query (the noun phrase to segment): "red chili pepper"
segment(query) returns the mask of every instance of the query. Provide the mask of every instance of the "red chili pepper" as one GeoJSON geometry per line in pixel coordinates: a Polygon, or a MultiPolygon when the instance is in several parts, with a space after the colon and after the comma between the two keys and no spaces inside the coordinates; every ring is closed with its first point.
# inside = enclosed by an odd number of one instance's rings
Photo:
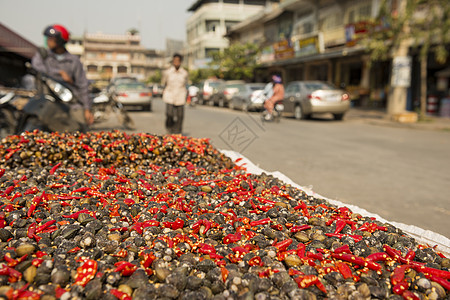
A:
{"type": "Polygon", "coordinates": [[[342,246],[335,249],[334,252],[334,253],[338,254],[339,253],[346,253],[351,254],[351,251],[348,244],[346,244],[342,246]]]}
{"type": "Polygon", "coordinates": [[[44,259],[40,258],[36,258],[32,260],[32,265],[36,267],[39,267],[44,261],[44,259]]]}
{"type": "Polygon", "coordinates": [[[294,233],[305,230],[311,229],[311,227],[312,226],[304,224],[306,225],[297,225],[290,228],[290,232],[293,233],[294,233]]]}
{"type": "Polygon", "coordinates": [[[304,258],[305,256],[306,247],[303,243],[299,243],[297,246],[297,256],[301,257],[299,258],[304,258]]]}
{"type": "Polygon", "coordinates": [[[116,289],[111,289],[110,292],[112,295],[121,300],[131,300],[132,298],[127,294],[116,289]]]}
{"type": "Polygon", "coordinates": [[[32,239],[34,236],[36,232],[36,227],[37,227],[35,222],[31,223],[27,230],[27,234],[28,238],[32,239]]]}
{"type": "Polygon", "coordinates": [[[255,226],[262,225],[269,223],[270,223],[271,219],[269,218],[264,218],[266,219],[257,220],[259,221],[254,221],[250,222],[250,225],[251,227],[255,226]]]}
{"type": "Polygon", "coordinates": [[[334,234],[337,234],[341,232],[346,225],[346,222],[344,220],[340,219],[339,218],[336,222],[336,228],[334,232],[334,234]]]}
{"type": "Polygon", "coordinates": [[[278,249],[278,251],[284,251],[292,244],[293,240],[289,238],[274,245],[274,247],[278,249]]]}
{"type": "Polygon", "coordinates": [[[80,214],[85,213],[89,213],[90,211],[86,209],[82,209],[84,210],[81,210],[77,212],[70,215],[63,215],[64,218],[69,218],[76,219],[78,218],[80,214]]]}
{"type": "Polygon", "coordinates": [[[337,266],[339,271],[345,279],[352,278],[353,275],[351,270],[349,266],[346,263],[342,262],[337,262],[336,265],[337,266]]]}
{"type": "Polygon", "coordinates": [[[366,257],[366,260],[375,261],[386,261],[391,259],[391,257],[387,254],[383,252],[379,252],[371,254],[366,257]]]}
{"type": "Polygon", "coordinates": [[[408,289],[409,285],[406,281],[401,281],[401,282],[394,286],[392,289],[395,294],[401,295],[405,292],[404,291],[408,289]]]}
{"type": "Polygon", "coordinates": [[[294,278],[294,279],[298,285],[299,288],[306,288],[314,284],[317,280],[318,279],[316,275],[301,275],[301,276],[294,278]]]}
{"type": "Polygon", "coordinates": [[[409,290],[405,290],[402,295],[402,297],[406,300],[420,300],[421,298],[419,297],[411,291],[409,290]]]}
{"type": "Polygon", "coordinates": [[[262,257],[256,256],[252,258],[248,261],[248,264],[251,266],[262,266],[264,265],[261,258],[262,257]]]}
{"type": "Polygon", "coordinates": [[[50,175],[53,175],[56,171],[61,165],[61,162],[58,163],[54,166],[52,167],[50,171],[49,170],[50,175]]]}
{"type": "Polygon", "coordinates": [[[97,271],[97,267],[98,265],[96,261],[94,260],[87,260],[83,265],[78,268],[77,269],[77,273],[75,279],[75,284],[85,287],[88,282],[92,279],[93,279],[97,271]]]}
{"type": "Polygon", "coordinates": [[[400,251],[394,249],[387,245],[384,245],[383,248],[384,251],[396,261],[401,263],[406,264],[407,262],[405,258],[401,255],[400,251]]]}
{"type": "Polygon", "coordinates": [[[80,193],[90,190],[90,188],[88,187],[80,187],[82,188],[75,189],[75,190],[70,193],[72,194],[76,193],[80,193]]]}
{"type": "Polygon", "coordinates": [[[413,250],[409,250],[407,254],[405,255],[405,259],[408,261],[412,261],[415,257],[416,253],[413,250]]]}
{"type": "Polygon", "coordinates": [[[2,169],[4,168],[0,169],[0,178],[3,177],[4,173],[5,175],[6,169],[2,169]]]}
{"type": "Polygon", "coordinates": [[[449,281],[442,278],[438,276],[434,275],[426,275],[426,277],[430,280],[434,281],[439,284],[443,287],[449,291],[450,291],[450,283],[449,281]]]}
{"type": "Polygon", "coordinates": [[[307,252],[307,257],[310,258],[311,258],[315,260],[323,261],[324,259],[323,255],[321,254],[323,253],[319,253],[307,252]]]}
{"type": "Polygon", "coordinates": [[[152,252],[148,254],[146,253],[142,253],[143,258],[144,257],[143,261],[141,261],[142,266],[146,269],[150,267],[153,262],[156,258],[153,253],[154,252],[152,252]]]}
{"type": "Polygon", "coordinates": [[[393,286],[397,285],[399,283],[404,280],[405,275],[405,271],[411,267],[408,265],[400,265],[396,267],[391,275],[391,282],[393,286]]]}
{"type": "Polygon", "coordinates": [[[279,224],[275,224],[271,225],[271,228],[276,230],[279,231],[283,231],[284,227],[283,229],[283,225],[279,224]]]}
{"type": "Polygon", "coordinates": [[[412,264],[412,267],[415,271],[436,276],[445,279],[450,279],[450,273],[449,271],[441,270],[429,267],[427,267],[415,264],[412,264]]]}
{"type": "Polygon", "coordinates": [[[5,197],[7,196],[14,190],[15,186],[13,185],[11,186],[10,186],[4,191],[3,196],[5,197]]]}
{"type": "Polygon", "coordinates": [[[226,244],[234,243],[238,241],[242,238],[242,235],[238,232],[235,234],[229,234],[223,238],[223,243],[226,244]]]}
{"type": "Polygon", "coordinates": [[[76,247],[74,248],[73,248],[67,251],[67,253],[75,253],[79,251],[80,250],[82,249],[80,247],[76,247]]]}
{"type": "Polygon", "coordinates": [[[42,225],[37,227],[36,229],[36,233],[39,233],[43,231],[52,225],[56,223],[56,220],[51,220],[47,222],[42,225]]]}
{"type": "Polygon", "coordinates": [[[377,271],[381,269],[381,265],[378,264],[374,262],[363,259],[365,258],[360,257],[350,254],[341,253],[337,254],[332,252],[331,256],[334,258],[340,259],[349,262],[354,263],[361,266],[369,268],[369,269],[377,271]]]}
{"type": "Polygon", "coordinates": [[[117,267],[116,268],[114,271],[115,272],[119,272],[123,275],[121,276],[130,276],[136,271],[137,267],[137,266],[129,262],[124,261],[120,261],[116,263],[113,265],[117,267]]]}

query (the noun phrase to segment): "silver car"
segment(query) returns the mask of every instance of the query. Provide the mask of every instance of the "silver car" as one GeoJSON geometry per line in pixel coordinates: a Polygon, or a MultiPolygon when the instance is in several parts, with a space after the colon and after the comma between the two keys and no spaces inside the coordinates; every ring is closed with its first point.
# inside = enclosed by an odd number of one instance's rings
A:
{"type": "Polygon", "coordinates": [[[265,85],[264,83],[244,83],[236,85],[237,91],[231,99],[228,106],[232,109],[237,109],[245,111],[256,110],[262,110],[264,103],[264,98],[257,96],[262,94],[264,89],[265,85]]]}
{"type": "Polygon", "coordinates": [[[336,120],[342,120],[345,114],[350,109],[350,95],[343,90],[337,88],[331,84],[319,81],[295,81],[288,84],[285,89],[285,97],[283,102],[284,106],[284,113],[291,114],[297,119],[308,119],[312,114],[321,113],[331,113],[336,120]]]}
{"type": "Polygon", "coordinates": [[[151,111],[152,107],[152,92],[150,88],[146,84],[139,82],[123,82],[125,83],[120,83],[115,86],[114,92],[117,97],[117,101],[121,103],[125,106],[141,106],[144,110],[151,111]]]}

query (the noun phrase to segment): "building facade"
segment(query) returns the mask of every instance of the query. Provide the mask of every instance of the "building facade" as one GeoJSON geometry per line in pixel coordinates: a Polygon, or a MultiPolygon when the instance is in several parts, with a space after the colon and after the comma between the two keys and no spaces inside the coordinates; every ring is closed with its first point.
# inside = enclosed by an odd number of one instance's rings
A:
{"type": "MultiPolygon", "coordinates": [[[[382,0],[319,0],[315,1],[301,0],[284,0],[276,9],[256,16],[231,27],[227,34],[231,43],[237,42],[242,43],[250,41],[260,45],[262,52],[259,59],[260,67],[254,80],[261,81],[267,81],[271,73],[277,72],[281,74],[286,82],[297,80],[321,80],[333,83],[348,90],[355,105],[375,107],[385,107],[390,86],[392,61],[378,62],[372,66],[363,41],[364,37],[372,30],[374,25],[372,21],[376,18],[382,4],[382,0]]],[[[418,53],[411,52],[411,80],[406,109],[412,109],[420,94],[419,88],[420,84],[418,60],[418,53]]],[[[430,59],[428,72],[431,81],[435,80],[434,75],[437,71],[444,69],[446,65],[437,65],[430,59]]]]}
{"type": "MultiPolygon", "coordinates": [[[[136,77],[140,80],[146,80],[146,79],[165,67],[164,51],[147,49],[141,45],[141,37],[137,34],[133,34],[128,32],[124,35],[114,35],[98,33],[87,33],[83,35],[81,48],[83,48],[82,52],[81,59],[86,69],[87,76],[89,80],[98,81],[107,81],[114,77],[121,76],[132,76],[136,77]]],[[[67,47],[78,49],[79,44],[76,39],[67,47]]]]}
{"type": "Polygon", "coordinates": [[[221,51],[229,46],[229,41],[224,36],[231,27],[255,15],[271,9],[273,5],[278,3],[278,0],[198,0],[187,10],[193,13],[189,18],[187,22],[187,49],[186,53],[187,59],[187,63],[190,69],[200,68],[206,66],[211,53],[215,51],[221,51]]]}

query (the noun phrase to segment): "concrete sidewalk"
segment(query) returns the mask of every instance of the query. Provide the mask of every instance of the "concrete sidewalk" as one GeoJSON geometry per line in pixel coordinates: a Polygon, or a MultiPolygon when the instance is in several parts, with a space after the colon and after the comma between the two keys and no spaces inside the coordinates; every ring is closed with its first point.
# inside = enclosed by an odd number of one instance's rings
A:
{"type": "Polygon", "coordinates": [[[400,123],[392,120],[385,110],[377,109],[352,108],[345,114],[345,121],[360,122],[373,125],[386,126],[391,127],[413,129],[431,130],[440,131],[450,131],[450,118],[439,117],[435,116],[427,116],[425,121],[419,121],[415,123],[400,123]]]}

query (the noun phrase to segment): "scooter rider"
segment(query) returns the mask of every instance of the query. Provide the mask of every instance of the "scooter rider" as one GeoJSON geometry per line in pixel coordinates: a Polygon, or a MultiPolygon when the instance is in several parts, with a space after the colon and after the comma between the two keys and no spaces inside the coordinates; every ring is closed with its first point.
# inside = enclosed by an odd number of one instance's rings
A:
{"type": "Polygon", "coordinates": [[[56,79],[67,83],[78,100],[71,104],[70,111],[71,118],[86,127],[93,123],[93,115],[91,112],[92,101],[89,96],[88,89],[89,84],[82,66],[80,59],[76,56],[71,54],[66,50],[65,45],[69,40],[69,32],[64,26],[57,24],[46,27],[43,33],[48,50],[43,49],[37,52],[32,59],[32,65],[34,69],[43,72],[56,79]]]}
{"type": "Polygon", "coordinates": [[[273,75],[272,77],[273,85],[273,93],[271,97],[267,100],[264,103],[264,107],[267,111],[267,116],[266,114],[265,118],[267,121],[272,120],[272,113],[276,103],[282,101],[284,97],[284,86],[283,86],[281,77],[277,75],[273,75]]]}

